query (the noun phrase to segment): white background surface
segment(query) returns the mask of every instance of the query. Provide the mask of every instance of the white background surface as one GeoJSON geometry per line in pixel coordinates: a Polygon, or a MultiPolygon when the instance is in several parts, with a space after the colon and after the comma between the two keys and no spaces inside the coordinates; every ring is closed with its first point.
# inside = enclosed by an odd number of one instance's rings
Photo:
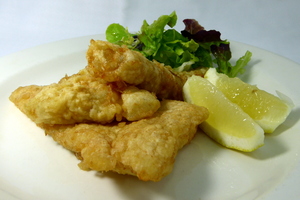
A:
{"type": "Polygon", "coordinates": [[[82,36],[104,33],[108,24],[116,22],[126,26],[129,30],[138,31],[144,19],[151,22],[162,14],[169,14],[175,10],[178,15],[178,22],[176,28],[180,31],[183,27],[182,20],[186,18],[195,18],[207,29],[216,29],[222,33],[222,38],[233,40],[256,46],[286,57],[300,64],[300,22],[300,14],[299,10],[300,6],[300,1],[296,0],[229,0],[225,1],[209,0],[147,0],[143,1],[139,0],[117,0],[113,1],[101,0],[47,0],[43,1],[37,0],[0,0],[0,57],[25,49],[39,45],[55,41],[82,36]]]}
{"type": "MultiPolygon", "coordinates": [[[[221,32],[223,39],[228,39],[252,45],[275,53],[288,58],[300,64],[300,22],[300,14],[299,10],[300,6],[300,1],[296,0],[232,0],[222,1],[212,0],[208,1],[200,0],[153,0],[149,1],[135,0],[117,0],[113,1],[103,0],[53,0],[49,1],[27,0],[10,0],[8,1],[0,0],[0,57],[43,44],[65,39],[89,35],[104,33],[108,25],[112,23],[119,23],[125,26],[130,30],[135,31],[139,30],[143,20],[145,19],[150,23],[163,14],[169,14],[174,10],[177,12],[178,18],[176,29],[180,30],[184,28],[181,21],[186,18],[194,18],[207,29],[215,29],[221,32]]],[[[286,190],[287,199],[297,199],[296,195],[289,198],[289,190],[292,189],[287,182],[284,186],[286,190]]],[[[297,176],[290,179],[290,183],[297,182],[300,177],[297,176]]],[[[275,191],[270,198],[277,197],[281,200],[285,196],[277,196],[275,191]]],[[[8,66],[0,66],[0,73],[3,69],[8,66]]],[[[2,72],[1,76],[6,76],[2,72]]]]}

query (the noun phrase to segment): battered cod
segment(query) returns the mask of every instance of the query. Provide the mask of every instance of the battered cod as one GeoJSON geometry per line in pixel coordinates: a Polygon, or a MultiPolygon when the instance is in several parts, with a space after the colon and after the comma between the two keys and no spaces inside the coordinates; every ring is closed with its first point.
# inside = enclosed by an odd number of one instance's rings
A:
{"type": "Polygon", "coordinates": [[[91,77],[84,68],[78,73],[71,76],[67,76],[61,79],[58,83],[54,83],[46,86],[42,86],[32,85],[18,88],[9,97],[12,102],[35,123],[56,124],[70,124],[86,122],[97,122],[102,124],[109,123],[115,120],[119,121],[124,120],[135,121],[152,115],[160,107],[160,103],[155,95],[145,90],[141,90],[133,86],[123,88],[123,90],[115,89],[115,86],[100,78],[91,77]]]}
{"type": "Polygon", "coordinates": [[[175,72],[169,67],[154,61],[149,61],[138,52],[106,42],[92,40],[87,53],[88,65],[76,74],[63,77],[59,82],[44,86],[31,85],[17,88],[10,96],[10,100],[26,115],[56,141],[67,149],[72,150],[80,161],[79,166],[82,170],[110,171],[137,176],[142,181],[159,181],[172,171],[176,155],[180,149],[191,141],[197,131],[197,126],[208,118],[208,109],[177,100],[183,100],[182,91],[183,85],[190,75],[203,75],[204,71],[180,72],[175,72]]]}
{"type": "Polygon", "coordinates": [[[127,174],[137,176],[140,180],[147,181],[159,181],[172,171],[177,153],[182,147],[191,141],[195,134],[200,123],[207,119],[208,115],[207,108],[200,107],[181,101],[166,100],[161,102],[161,107],[152,117],[140,120],[136,122],[105,125],[95,124],[59,125],[39,125],[45,130],[46,134],[52,136],[52,138],[66,148],[74,152],[81,161],[79,167],[84,170],[113,171],[122,174],[127,174]]]}
{"type": "Polygon", "coordinates": [[[182,91],[183,86],[189,76],[194,75],[199,75],[203,76],[205,69],[190,71],[192,72],[174,72],[170,66],[166,66],[161,63],[154,61],[150,61],[139,52],[131,50],[124,46],[120,46],[109,42],[98,40],[91,40],[89,48],[86,55],[89,64],[86,67],[87,71],[94,77],[100,77],[109,82],[123,82],[127,84],[134,85],[141,89],[143,89],[155,93],[159,99],[166,99],[183,100],[182,91]]]}

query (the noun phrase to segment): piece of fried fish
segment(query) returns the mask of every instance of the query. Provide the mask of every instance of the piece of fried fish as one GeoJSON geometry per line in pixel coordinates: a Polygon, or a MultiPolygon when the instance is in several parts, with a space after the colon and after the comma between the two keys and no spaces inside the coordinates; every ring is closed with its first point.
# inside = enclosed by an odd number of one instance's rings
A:
{"type": "Polygon", "coordinates": [[[122,122],[114,125],[87,124],[69,125],[39,125],[44,129],[46,134],[52,136],[54,140],[66,148],[74,152],[81,161],[79,167],[84,170],[113,171],[122,174],[136,175],[140,180],[147,181],[159,181],[172,171],[177,153],[184,145],[190,142],[197,130],[198,125],[208,118],[208,112],[206,108],[180,101],[168,100],[163,100],[159,109],[152,117],[129,123],[122,122]]]}
{"type": "Polygon", "coordinates": [[[147,90],[156,94],[159,99],[166,99],[183,100],[182,89],[184,84],[189,76],[194,75],[199,75],[203,76],[205,69],[196,70],[180,73],[174,72],[170,66],[166,66],[158,62],[149,60],[139,52],[128,49],[126,46],[121,46],[104,41],[98,40],[91,40],[89,48],[86,54],[88,64],[86,67],[87,71],[93,76],[100,77],[109,82],[124,82],[127,84],[134,85],[141,89],[147,90]]]}
{"type": "Polygon", "coordinates": [[[28,117],[37,124],[41,123],[50,124],[70,124],[86,122],[109,123],[115,120],[120,121],[124,118],[130,121],[138,120],[152,115],[160,107],[160,103],[156,96],[148,91],[139,89],[133,86],[122,88],[124,90],[116,89],[114,85],[108,83],[104,80],[100,78],[91,77],[84,69],[76,74],[62,78],[59,82],[44,86],[31,85],[17,88],[9,97],[12,102],[28,117]]]}

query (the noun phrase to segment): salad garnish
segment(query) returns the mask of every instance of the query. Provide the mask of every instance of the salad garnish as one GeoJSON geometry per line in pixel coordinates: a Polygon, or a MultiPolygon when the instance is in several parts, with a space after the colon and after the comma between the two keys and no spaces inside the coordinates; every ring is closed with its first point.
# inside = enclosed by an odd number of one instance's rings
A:
{"type": "Polygon", "coordinates": [[[115,23],[108,26],[106,32],[106,37],[107,41],[120,45],[125,45],[130,49],[141,52],[148,60],[155,60],[170,66],[176,71],[187,71],[205,67],[206,68],[215,67],[219,73],[224,73],[230,77],[234,77],[245,72],[245,67],[251,59],[252,53],[248,51],[233,65],[230,62],[231,57],[230,42],[227,40],[222,40],[220,31],[213,30],[206,30],[194,19],[186,19],[182,21],[185,25],[185,29],[179,32],[173,28],[177,22],[177,15],[175,11],[168,15],[163,15],[161,16],[151,24],[148,24],[146,20],[144,20],[139,32],[135,33],[129,32],[127,28],[119,24],[115,23]],[[166,29],[166,25],[171,28],[166,29]]]}

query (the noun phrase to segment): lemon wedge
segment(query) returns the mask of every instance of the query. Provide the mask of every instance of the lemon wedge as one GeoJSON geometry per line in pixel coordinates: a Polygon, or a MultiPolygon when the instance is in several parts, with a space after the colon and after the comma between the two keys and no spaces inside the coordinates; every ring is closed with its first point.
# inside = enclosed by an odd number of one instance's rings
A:
{"type": "Polygon", "coordinates": [[[191,76],[185,83],[183,88],[184,100],[190,103],[206,107],[209,111],[210,114],[207,120],[200,125],[200,128],[211,138],[225,147],[246,152],[250,152],[257,149],[264,144],[264,132],[262,128],[247,114],[237,105],[231,102],[225,95],[206,79],[199,76],[191,76]]]}
{"type": "Polygon", "coordinates": [[[279,94],[280,98],[267,92],[263,90],[260,90],[257,86],[248,84],[244,82],[240,79],[236,77],[235,78],[231,78],[224,74],[218,73],[215,68],[210,68],[205,74],[204,78],[210,81],[214,85],[232,102],[236,104],[240,107],[253,119],[262,127],[265,133],[271,133],[281,124],[285,121],[291,110],[293,106],[291,100],[287,97],[283,97],[283,94],[279,94]]]}

